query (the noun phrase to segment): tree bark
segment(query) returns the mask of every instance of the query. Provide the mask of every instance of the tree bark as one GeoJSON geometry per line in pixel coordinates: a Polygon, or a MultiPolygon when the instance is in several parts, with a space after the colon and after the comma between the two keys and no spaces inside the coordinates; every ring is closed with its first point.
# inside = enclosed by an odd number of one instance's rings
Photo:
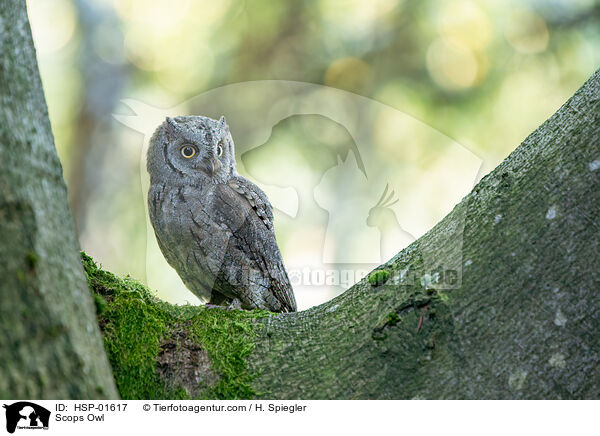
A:
{"type": "Polygon", "coordinates": [[[79,257],[73,222],[67,203],[66,189],[62,176],[62,169],[55,150],[24,1],[6,0],[0,11],[0,47],[2,54],[0,66],[0,352],[0,398],[117,398],[117,394],[96,322],[94,308],[79,257]]]}

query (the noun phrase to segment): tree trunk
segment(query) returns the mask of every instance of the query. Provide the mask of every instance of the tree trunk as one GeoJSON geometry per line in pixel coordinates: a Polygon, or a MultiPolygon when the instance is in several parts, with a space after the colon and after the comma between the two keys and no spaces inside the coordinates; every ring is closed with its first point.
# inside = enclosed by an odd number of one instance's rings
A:
{"type": "Polygon", "coordinates": [[[95,320],[93,304],[79,258],[73,222],[67,203],[66,190],[59,161],[55,150],[24,1],[20,0],[6,0],[0,11],[0,47],[2,54],[0,69],[0,367],[0,398],[116,398],[117,394],[95,320]]]}
{"type": "Polygon", "coordinates": [[[599,296],[600,186],[600,72],[596,72],[564,106],[525,140],[502,164],[486,177],[432,230],[335,300],[296,314],[273,314],[172,306],[158,301],[140,287],[101,271],[86,257],[86,267],[93,289],[103,301],[100,321],[119,389],[124,398],[170,397],[312,399],[409,399],[413,398],[442,399],[600,398],[600,300],[599,296]]]}
{"type": "Polygon", "coordinates": [[[307,311],[272,319],[262,335],[256,338],[256,348],[250,360],[251,369],[260,373],[253,385],[268,398],[412,398],[443,399],[600,398],[600,93],[600,72],[596,72],[579,91],[466,196],[456,208],[428,233],[380,268],[385,272],[371,275],[372,286],[367,279],[332,301],[307,311]],[[452,290],[426,289],[433,271],[423,271],[421,259],[434,259],[440,265],[462,265],[462,284],[452,290]],[[462,250],[446,250],[448,239],[462,238],[462,250]],[[388,282],[377,287],[377,277],[388,282]],[[397,278],[403,270],[406,284],[397,278]]]}

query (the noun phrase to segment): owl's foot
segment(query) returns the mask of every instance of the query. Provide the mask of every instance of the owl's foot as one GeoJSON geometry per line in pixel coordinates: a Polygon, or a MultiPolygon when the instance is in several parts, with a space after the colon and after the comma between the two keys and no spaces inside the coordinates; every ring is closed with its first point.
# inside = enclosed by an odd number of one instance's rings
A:
{"type": "Polygon", "coordinates": [[[227,308],[228,311],[235,310],[242,310],[241,301],[237,298],[235,298],[229,305],[227,308]]]}

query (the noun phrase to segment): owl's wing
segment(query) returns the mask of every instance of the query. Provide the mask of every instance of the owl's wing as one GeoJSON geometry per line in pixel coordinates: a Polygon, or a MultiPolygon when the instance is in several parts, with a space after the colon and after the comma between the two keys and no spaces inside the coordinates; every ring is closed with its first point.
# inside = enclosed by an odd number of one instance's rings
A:
{"type": "Polygon", "coordinates": [[[241,177],[235,177],[227,184],[216,185],[214,199],[215,205],[214,209],[218,216],[212,217],[227,227],[231,233],[233,240],[228,246],[234,247],[235,253],[228,253],[234,263],[241,266],[248,262],[252,268],[257,268],[268,279],[268,292],[278,301],[282,311],[296,311],[296,303],[292,289],[275,237],[273,226],[273,214],[271,206],[264,192],[250,181],[241,177]],[[243,263],[239,260],[238,255],[243,257],[243,263]]]}
{"type": "Polygon", "coordinates": [[[246,179],[241,177],[233,177],[228,184],[229,187],[246,199],[259,218],[263,221],[269,230],[274,231],[272,207],[265,193],[253,183],[246,179]]]}

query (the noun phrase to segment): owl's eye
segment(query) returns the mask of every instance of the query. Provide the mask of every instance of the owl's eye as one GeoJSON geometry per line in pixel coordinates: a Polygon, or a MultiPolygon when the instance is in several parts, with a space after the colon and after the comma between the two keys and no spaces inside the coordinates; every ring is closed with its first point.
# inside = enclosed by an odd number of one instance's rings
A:
{"type": "Polygon", "coordinates": [[[223,152],[223,147],[220,145],[218,145],[217,148],[217,156],[220,157],[222,156],[223,152]]]}
{"type": "Polygon", "coordinates": [[[192,157],[196,154],[196,152],[195,148],[189,145],[185,145],[180,150],[183,157],[188,159],[192,157]]]}

